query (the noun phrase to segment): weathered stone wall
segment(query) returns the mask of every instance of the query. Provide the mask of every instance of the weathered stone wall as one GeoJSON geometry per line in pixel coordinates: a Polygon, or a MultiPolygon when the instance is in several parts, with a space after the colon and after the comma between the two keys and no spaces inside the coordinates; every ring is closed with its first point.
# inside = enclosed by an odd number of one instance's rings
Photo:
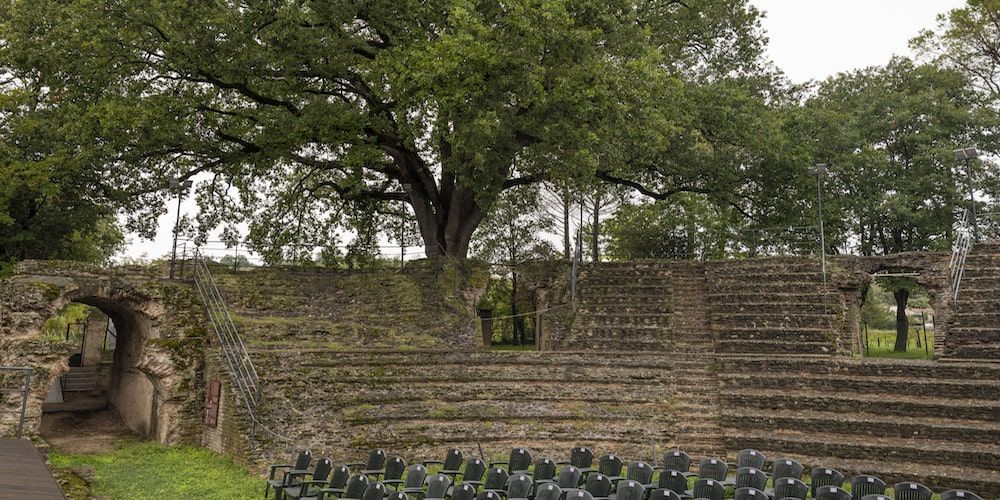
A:
{"type": "MultiPolygon", "coordinates": [[[[205,335],[204,316],[193,291],[189,285],[159,279],[147,270],[128,268],[106,270],[77,263],[28,261],[18,264],[13,278],[0,280],[0,364],[32,367],[34,371],[26,428],[29,433],[37,432],[41,414],[41,404],[48,390],[68,368],[68,356],[73,347],[60,339],[47,339],[42,336],[43,323],[69,302],[84,303],[98,308],[115,322],[119,332],[118,347],[110,381],[109,399],[133,429],[165,443],[197,442],[201,432],[201,407],[200,388],[201,350],[205,335]]],[[[0,427],[0,434],[11,434],[10,426],[0,427]]]]}

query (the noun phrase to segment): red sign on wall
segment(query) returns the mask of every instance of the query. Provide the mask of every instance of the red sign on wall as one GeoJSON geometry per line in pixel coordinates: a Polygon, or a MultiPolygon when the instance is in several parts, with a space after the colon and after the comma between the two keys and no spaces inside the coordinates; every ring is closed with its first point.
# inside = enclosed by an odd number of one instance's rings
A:
{"type": "Polygon", "coordinates": [[[211,379],[208,384],[208,388],[206,397],[205,412],[205,424],[210,427],[216,427],[218,423],[219,402],[221,391],[221,382],[217,379],[211,379]]]}

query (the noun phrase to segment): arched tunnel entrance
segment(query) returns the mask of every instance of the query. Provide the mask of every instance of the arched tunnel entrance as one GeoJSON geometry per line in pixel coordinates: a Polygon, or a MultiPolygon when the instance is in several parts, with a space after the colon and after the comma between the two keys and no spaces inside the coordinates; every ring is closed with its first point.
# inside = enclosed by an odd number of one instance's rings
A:
{"type": "Polygon", "coordinates": [[[139,369],[143,347],[148,340],[155,337],[155,331],[149,318],[120,302],[100,296],[86,295],[70,298],[70,302],[46,324],[46,335],[61,335],[76,346],[67,360],[68,370],[56,379],[49,390],[42,405],[41,436],[51,440],[65,438],[132,433],[144,438],[157,437],[157,394],[155,380],[139,369]],[[64,324],[66,333],[52,330],[62,329],[64,324]]]}

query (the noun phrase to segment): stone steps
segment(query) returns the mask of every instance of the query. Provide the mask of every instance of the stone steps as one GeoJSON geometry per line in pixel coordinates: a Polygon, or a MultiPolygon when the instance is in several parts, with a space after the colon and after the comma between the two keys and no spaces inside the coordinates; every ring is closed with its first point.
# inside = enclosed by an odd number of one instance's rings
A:
{"type": "Polygon", "coordinates": [[[816,432],[827,434],[842,434],[856,440],[862,436],[912,438],[934,441],[939,439],[945,444],[963,442],[978,444],[1000,445],[1000,424],[994,422],[922,416],[914,417],[868,413],[839,414],[833,413],[803,413],[793,410],[754,410],[743,407],[738,409],[725,408],[722,413],[723,426],[744,430],[773,431],[779,429],[805,433],[816,432]]]}
{"type": "Polygon", "coordinates": [[[749,353],[786,355],[791,354],[820,354],[831,353],[835,351],[835,345],[829,341],[800,341],[793,338],[757,340],[750,340],[742,339],[734,340],[726,338],[720,334],[720,338],[716,342],[716,348],[719,353],[733,353],[742,354],[749,353]]]}
{"type": "Polygon", "coordinates": [[[727,389],[720,392],[720,399],[724,407],[766,412],[791,410],[806,415],[831,415],[864,413],[875,414],[888,418],[897,416],[911,418],[950,416],[1000,424],[1000,401],[980,399],[936,399],[926,395],[860,394],[847,392],[805,391],[756,389],[751,391],[736,389],[727,389]]]}
{"type": "Polygon", "coordinates": [[[62,378],[62,387],[65,392],[88,392],[96,390],[98,380],[96,367],[70,367],[70,370],[62,378]]]}
{"type": "Polygon", "coordinates": [[[866,359],[836,358],[830,357],[819,360],[812,358],[780,357],[763,358],[759,357],[741,357],[736,356],[723,359],[727,373],[757,374],[763,369],[774,375],[783,373],[790,377],[795,377],[802,373],[818,376],[824,374],[866,376],[886,376],[936,380],[940,379],[989,380],[1000,379],[1000,363],[953,362],[922,360],[866,359]]]}
{"type": "Polygon", "coordinates": [[[660,314],[668,316],[674,312],[665,304],[657,304],[653,303],[635,304],[626,303],[610,304],[588,303],[581,303],[577,310],[578,314],[585,314],[589,316],[602,315],[616,316],[627,315],[660,314]]]}
{"type": "Polygon", "coordinates": [[[725,373],[720,373],[719,376],[724,388],[731,390],[756,388],[765,389],[804,390],[826,390],[842,392],[856,392],[862,394],[890,394],[911,395],[934,394],[941,398],[966,399],[970,393],[982,398],[1000,399],[1000,382],[980,380],[925,380],[916,385],[910,377],[863,376],[849,375],[820,375],[805,373],[796,374],[764,373],[753,375],[725,373]]]}
{"type": "Polygon", "coordinates": [[[812,432],[795,432],[783,430],[773,430],[768,432],[752,431],[744,429],[726,429],[726,447],[733,449],[755,448],[761,450],[777,450],[781,453],[812,456],[818,451],[824,455],[847,460],[898,460],[916,464],[925,464],[933,466],[959,466],[989,470],[1000,470],[1000,446],[983,444],[953,443],[913,438],[901,438],[848,435],[812,432]]]}
{"type": "Polygon", "coordinates": [[[739,329],[729,328],[722,330],[718,330],[716,334],[720,340],[741,341],[767,341],[772,340],[791,345],[791,343],[831,343],[831,329],[824,330],[814,329],[807,330],[803,329],[785,330],[774,328],[761,328],[757,329],[751,328],[739,329]]]}

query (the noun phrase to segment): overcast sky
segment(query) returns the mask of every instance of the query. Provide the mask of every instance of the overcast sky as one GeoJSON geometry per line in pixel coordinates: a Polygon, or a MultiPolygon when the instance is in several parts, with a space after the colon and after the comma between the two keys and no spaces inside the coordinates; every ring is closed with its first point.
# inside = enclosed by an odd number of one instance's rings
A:
{"type": "MultiPolygon", "coordinates": [[[[886,64],[894,54],[912,55],[907,42],[922,29],[934,27],[936,15],[965,4],[960,0],[750,0],[766,14],[763,24],[769,38],[768,57],[794,81],[821,80],[836,73],[869,66],[886,64]]],[[[160,218],[157,237],[153,241],[143,240],[131,235],[123,258],[153,258],[169,254],[172,242],[171,233],[177,203],[175,199],[168,203],[169,211],[160,218]]],[[[189,199],[182,210],[192,214],[196,207],[189,199]]]]}

